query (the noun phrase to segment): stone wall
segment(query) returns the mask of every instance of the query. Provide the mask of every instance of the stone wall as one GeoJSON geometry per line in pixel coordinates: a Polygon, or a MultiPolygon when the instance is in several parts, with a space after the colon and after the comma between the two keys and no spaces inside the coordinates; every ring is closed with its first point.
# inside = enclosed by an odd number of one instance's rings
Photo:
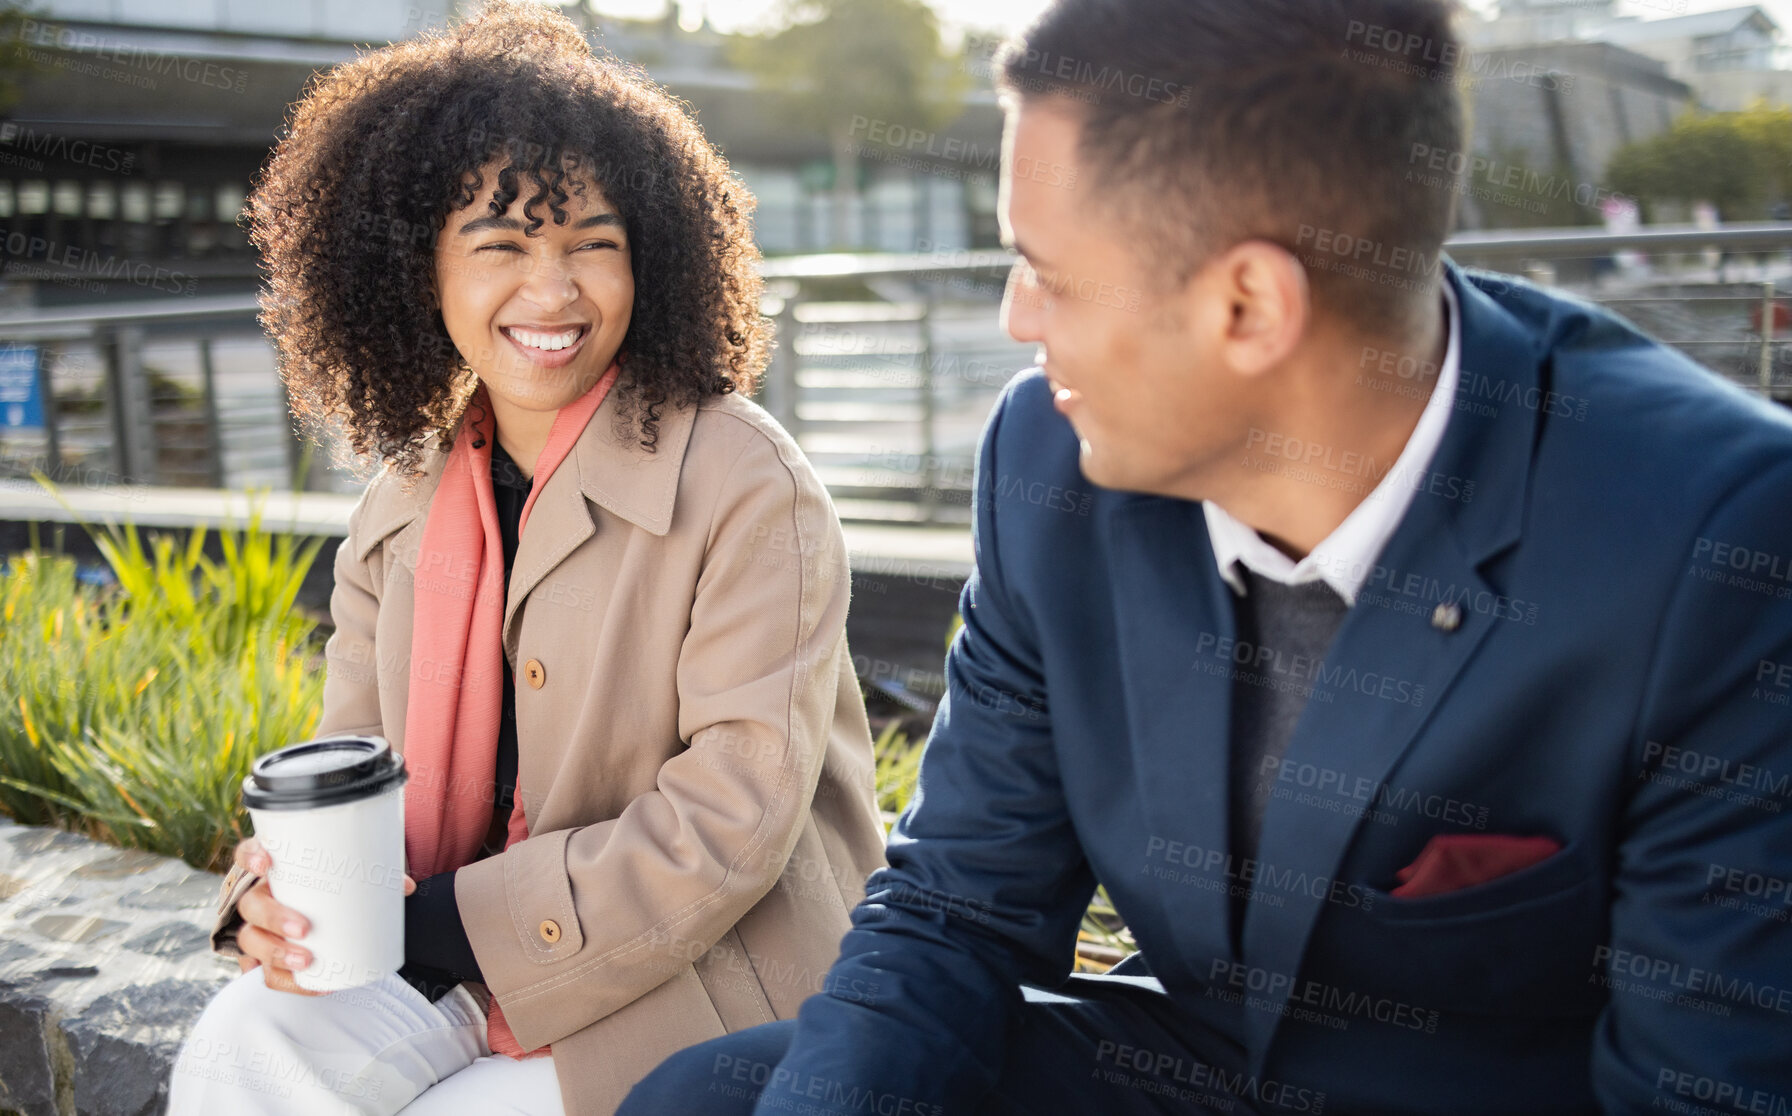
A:
{"type": "Polygon", "coordinates": [[[121,849],[56,830],[18,825],[0,817],[0,1116],[156,1116],[165,1108],[169,1071],[186,1033],[210,997],[238,972],[235,962],[209,952],[208,933],[221,879],[174,859],[121,849]]]}
{"type": "Polygon", "coordinates": [[[1462,79],[1471,117],[1471,152],[1485,160],[1464,177],[1461,226],[1468,228],[1601,224],[1600,204],[1611,196],[1605,169],[1618,148],[1664,132],[1692,104],[1692,89],[1667,75],[1663,64],[1609,43],[1561,43],[1485,50],[1471,56],[1462,79]]]}

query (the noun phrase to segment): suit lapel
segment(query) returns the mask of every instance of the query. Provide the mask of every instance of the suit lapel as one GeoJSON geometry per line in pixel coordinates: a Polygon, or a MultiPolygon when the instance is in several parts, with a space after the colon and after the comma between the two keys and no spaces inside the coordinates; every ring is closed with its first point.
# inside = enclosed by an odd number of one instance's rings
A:
{"type": "MultiPolygon", "coordinates": [[[[1287,782],[1269,778],[1274,789],[1265,809],[1255,884],[1271,900],[1249,903],[1245,914],[1243,959],[1285,997],[1293,990],[1312,930],[1327,902],[1352,903],[1352,881],[1336,881],[1339,865],[1366,812],[1378,807],[1378,792],[1494,625],[1509,622],[1463,607],[1459,628],[1448,633],[1432,625],[1433,594],[1455,599],[1493,592],[1474,567],[1450,546],[1423,545],[1427,537],[1402,531],[1408,538],[1384,557],[1392,576],[1413,588],[1379,598],[1367,587],[1351,610],[1322,666],[1277,775],[1287,771],[1287,782]]],[[[1245,1014],[1250,1051],[1267,1051],[1281,1013],[1255,1009],[1245,1014]]],[[[1433,544],[1448,526],[1434,522],[1423,525],[1433,544]]]]}
{"type": "Polygon", "coordinates": [[[1267,803],[1259,849],[1258,888],[1281,899],[1279,905],[1251,902],[1244,925],[1244,960],[1268,982],[1270,1006],[1244,1013],[1253,1067],[1261,1072],[1287,1000],[1300,985],[1300,967],[1314,926],[1327,902],[1348,902],[1353,881],[1333,881],[1366,810],[1377,807],[1376,790],[1385,784],[1495,625],[1511,622],[1483,604],[1499,595],[1482,570],[1519,540],[1539,412],[1537,344],[1506,311],[1470,284],[1451,266],[1463,318],[1459,400],[1429,474],[1454,480],[1457,495],[1447,498],[1421,490],[1381,554],[1327,655],[1284,759],[1302,779],[1275,784],[1288,790],[1267,803]],[[1455,625],[1435,611],[1454,602],[1455,625]],[[1505,400],[1492,408],[1474,402],[1477,397],[1505,400]],[[1321,786],[1352,789],[1351,793],[1319,791],[1321,786]],[[1472,495],[1464,499],[1462,485],[1473,481],[1472,495]],[[1300,802],[1298,794],[1316,795],[1318,801],[1300,802]]]}
{"type": "MultiPolygon", "coordinates": [[[[1143,872],[1160,867],[1181,873],[1191,861],[1205,864],[1208,851],[1220,857],[1228,848],[1228,729],[1231,702],[1230,661],[1222,653],[1236,634],[1229,588],[1216,576],[1201,576],[1200,562],[1211,572],[1214,564],[1200,503],[1154,497],[1136,497],[1120,503],[1114,510],[1109,549],[1125,708],[1134,754],[1137,801],[1146,804],[1143,872]],[[1150,849],[1167,850],[1172,841],[1184,847],[1181,857],[1155,859],[1150,849]]],[[[1164,899],[1178,949],[1204,972],[1209,958],[1233,955],[1227,888],[1153,885],[1151,891],[1164,899]]],[[[1228,872],[1217,862],[1207,874],[1224,884],[1228,872]]]]}

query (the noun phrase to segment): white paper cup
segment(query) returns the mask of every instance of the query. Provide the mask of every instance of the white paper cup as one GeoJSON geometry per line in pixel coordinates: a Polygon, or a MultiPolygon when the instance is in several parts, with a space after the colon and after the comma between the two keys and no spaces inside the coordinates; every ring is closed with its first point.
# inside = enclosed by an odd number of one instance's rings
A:
{"type": "Polygon", "coordinates": [[[268,877],[274,899],[306,917],[310,929],[296,943],[312,954],[312,964],[294,973],[297,983],[305,990],[327,992],[363,986],[404,964],[404,763],[383,737],[330,737],[289,746],[257,759],[243,785],[243,799],[254,828],[274,865],[268,877]]]}

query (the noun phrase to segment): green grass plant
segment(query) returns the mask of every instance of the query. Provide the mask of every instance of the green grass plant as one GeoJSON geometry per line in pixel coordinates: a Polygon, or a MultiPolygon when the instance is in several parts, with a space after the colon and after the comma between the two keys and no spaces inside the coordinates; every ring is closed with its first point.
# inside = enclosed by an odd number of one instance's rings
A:
{"type": "MultiPolygon", "coordinates": [[[[902,730],[901,721],[892,720],[874,740],[875,786],[879,809],[884,815],[887,830],[912,799],[917,783],[925,741],[914,741],[902,730]]],[[[1079,930],[1078,971],[1104,971],[1121,958],[1136,951],[1136,946],[1103,887],[1098,887],[1079,930]]]]}
{"type": "Polygon", "coordinates": [[[266,529],[257,508],[246,526],[218,531],[222,561],[205,554],[206,529],[195,529],[181,546],[164,534],[144,538],[134,525],[87,527],[117,580],[111,587],[82,584],[73,558],[41,551],[13,555],[0,574],[0,736],[0,811],[23,823],[67,828],[123,846],[174,856],[202,869],[221,871],[249,825],[239,799],[241,783],[255,757],[311,735],[321,710],[323,679],[312,638],[315,622],[295,608],[297,594],[323,540],[302,541],[266,529]]]}

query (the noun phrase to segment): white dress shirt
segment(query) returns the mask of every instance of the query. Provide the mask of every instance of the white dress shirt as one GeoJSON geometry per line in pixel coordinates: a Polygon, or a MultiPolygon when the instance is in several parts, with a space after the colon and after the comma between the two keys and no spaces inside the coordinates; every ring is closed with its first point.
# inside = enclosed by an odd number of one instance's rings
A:
{"type": "MultiPolygon", "coordinates": [[[[1443,285],[1448,331],[1446,354],[1428,403],[1396,462],[1335,530],[1298,563],[1266,541],[1254,530],[1209,500],[1203,506],[1214,558],[1221,574],[1239,595],[1246,587],[1233,564],[1240,563],[1259,576],[1290,585],[1324,579],[1348,605],[1353,605],[1376,560],[1411,505],[1415,493],[1427,486],[1431,463],[1442,440],[1455,403],[1460,370],[1460,314],[1455,293],[1447,280],[1443,285]]],[[[1290,470],[1303,468],[1318,473],[1334,473],[1340,483],[1348,483],[1352,473],[1328,469],[1325,464],[1301,465],[1298,454],[1286,459],[1267,454],[1265,464],[1290,470]]]]}

